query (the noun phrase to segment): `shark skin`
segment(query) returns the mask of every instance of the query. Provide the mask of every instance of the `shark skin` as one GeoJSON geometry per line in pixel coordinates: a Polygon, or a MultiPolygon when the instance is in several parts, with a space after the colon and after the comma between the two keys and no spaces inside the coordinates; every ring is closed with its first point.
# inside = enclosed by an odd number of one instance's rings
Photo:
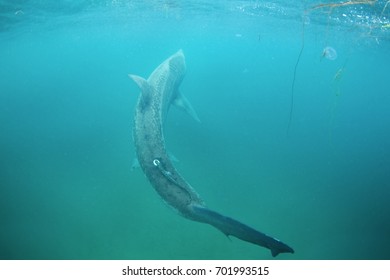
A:
{"type": "Polygon", "coordinates": [[[174,208],[185,218],[213,226],[221,231],[227,236],[234,236],[240,239],[269,249],[274,257],[281,253],[294,253],[293,249],[281,241],[258,231],[238,221],[220,214],[207,208],[203,201],[193,188],[178,172],[173,165],[166,150],[163,131],[163,126],[171,104],[178,105],[199,122],[199,119],[189,102],[180,93],[178,89],[184,77],[186,68],[184,54],[180,49],[179,51],[167,59],[157,67],[147,79],[134,75],[129,75],[141,90],[135,111],[133,135],[138,161],[143,171],[151,184],[164,201],[174,208]]]}

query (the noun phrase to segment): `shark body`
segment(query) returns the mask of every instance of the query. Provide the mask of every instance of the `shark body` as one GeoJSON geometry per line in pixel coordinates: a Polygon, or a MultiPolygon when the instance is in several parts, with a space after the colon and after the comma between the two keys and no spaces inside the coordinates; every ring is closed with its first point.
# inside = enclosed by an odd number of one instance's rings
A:
{"type": "Polygon", "coordinates": [[[178,90],[185,74],[185,61],[183,51],[179,51],[167,59],[157,67],[147,79],[134,75],[128,75],[139,87],[141,91],[135,111],[133,134],[138,161],[147,178],[164,201],[174,208],[184,217],[195,221],[210,224],[228,236],[234,236],[242,240],[270,249],[273,256],[277,256],[280,253],[294,253],[293,249],[284,243],[276,239],[258,231],[238,221],[220,214],[207,208],[201,198],[185,179],[180,175],[173,165],[166,150],[163,131],[164,122],[171,104],[177,105],[189,113],[195,120],[200,121],[189,102],[178,90]]]}

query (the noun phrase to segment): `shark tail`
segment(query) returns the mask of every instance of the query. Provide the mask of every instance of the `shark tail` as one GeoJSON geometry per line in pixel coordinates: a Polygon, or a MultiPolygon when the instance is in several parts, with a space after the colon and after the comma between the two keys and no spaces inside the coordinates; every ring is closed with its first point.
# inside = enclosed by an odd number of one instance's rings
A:
{"type": "Polygon", "coordinates": [[[284,243],[279,240],[269,236],[250,227],[240,222],[229,217],[224,216],[216,212],[201,206],[195,205],[191,206],[191,216],[190,218],[197,221],[209,224],[213,226],[221,231],[227,236],[234,236],[244,241],[248,242],[267,248],[271,251],[272,256],[275,257],[281,253],[294,253],[293,249],[284,243]]]}

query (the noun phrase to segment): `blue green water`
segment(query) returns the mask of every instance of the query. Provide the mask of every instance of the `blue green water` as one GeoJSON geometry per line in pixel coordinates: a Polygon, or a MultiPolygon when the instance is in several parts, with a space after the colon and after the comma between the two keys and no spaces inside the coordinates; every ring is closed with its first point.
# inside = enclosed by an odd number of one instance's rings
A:
{"type": "Polygon", "coordinates": [[[67,1],[1,0],[0,8],[0,259],[272,259],[268,250],[233,238],[229,239],[212,227],[186,220],[170,209],[159,197],[140,170],[131,171],[135,151],[132,140],[132,120],[139,89],[126,75],[130,73],[147,77],[159,63],[181,48],[186,56],[187,72],[180,90],[191,102],[202,122],[197,123],[176,108],[171,109],[165,128],[167,148],[180,160],[174,165],[211,208],[248,224],[285,242],[295,249],[295,254],[281,254],[277,259],[390,259],[390,101],[389,78],[390,46],[390,5],[378,0],[372,5],[316,6],[320,1],[67,1]],[[337,51],[337,59],[331,60],[323,56],[323,48],[332,46],[337,51]],[[289,127],[292,93],[293,108],[289,127]]]}

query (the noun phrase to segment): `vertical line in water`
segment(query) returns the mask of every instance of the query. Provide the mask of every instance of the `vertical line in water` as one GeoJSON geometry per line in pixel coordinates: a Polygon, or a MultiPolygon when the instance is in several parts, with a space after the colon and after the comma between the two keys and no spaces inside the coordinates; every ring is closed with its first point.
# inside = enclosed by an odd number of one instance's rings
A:
{"type": "Polygon", "coordinates": [[[303,52],[304,46],[304,32],[305,20],[305,16],[303,16],[302,21],[302,30],[301,47],[296,63],[294,68],[293,79],[291,87],[291,92],[290,111],[288,124],[287,131],[287,136],[289,133],[292,120],[293,111],[294,103],[294,92],[296,76],[297,68],[300,61],[301,56],[303,52]]]}

